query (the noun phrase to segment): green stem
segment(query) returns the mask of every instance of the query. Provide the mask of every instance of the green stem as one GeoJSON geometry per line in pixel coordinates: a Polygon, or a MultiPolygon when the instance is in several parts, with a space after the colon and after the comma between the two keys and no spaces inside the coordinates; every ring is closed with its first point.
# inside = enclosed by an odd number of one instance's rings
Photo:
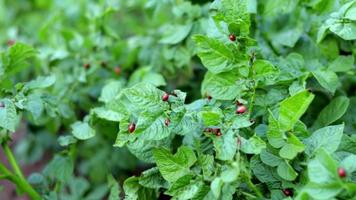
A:
{"type": "Polygon", "coordinates": [[[0,175],[0,180],[9,179],[10,176],[8,175],[0,175]]]}
{"type": "Polygon", "coordinates": [[[247,178],[247,183],[250,189],[252,189],[256,194],[259,198],[263,198],[263,195],[262,194],[256,186],[252,183],[251,179],[247,178]]]}
{"type": "Polygon", "coordinates": [[[26,192],[31,199],[34,200],[38,200],[42,199],[40,195],[33,188],[27,181],[18,165],[16,160],[12,152],[7,143],[7,141],[6,141],[1,144],[1,145],[9,162],[14,170],[15,174],[14,174],[2,163],[0,163],[0,168],[1,178],[5,178],[10,181],[14,183],[20,190],[26,192]]]}
{"type": "Polygon", "coordinates": [[[7,143],[8,142],[4,142],[2,145],[4,151],[6,156],[16,175],[22,179],[26,179],[25,178],[15,158],[12,152],[7,143]]]}
{"type": "Polygon", "coordinates": [[[26,192],[31,199],[34,200],[39,200],[43,199],[41,197],[33,188],[27,181],[17,176],[12,176],[8,179],[18,186],[20,190],[26,192]]]}
{"type": "Polygon", "coordinates": [[[2,175],[7,176],[11,176],[12,174],[10,170],[8,170],[4,164],[0,163],[0,173],[1,171],[2,175]]]}

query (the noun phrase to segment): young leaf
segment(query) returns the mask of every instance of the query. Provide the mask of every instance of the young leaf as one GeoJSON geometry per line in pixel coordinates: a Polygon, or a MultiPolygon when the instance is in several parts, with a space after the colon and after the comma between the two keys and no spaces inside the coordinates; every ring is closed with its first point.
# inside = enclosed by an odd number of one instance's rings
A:
{"type": "Polygon", "coordinates": [[[225,183],[231,183],[237,180],[239,176],[240,172],[240,168],[238,163],[237,162],[233,162],[231,165],[227,166],[227,168],[222,172],[220,176],[221,180],[225,183]]]}
{"type": "Polygon", "coordinates": [[[329,65],[328,69],[335,72],[346,72],[353,68],[354,58],[353,56],[339,56],[329,65]]]}
{"type": "Polygon", "coordinates": [[[123,186],[125,193],[125,199],[130,200],[146,200],[155,199],[156,197],[156,193],[154,190],[143,187],[139,184],[139,178],[135,177],[131,177],[127,179],[126,179],[123,186]]]}
{"type": "Polygon", "coordinates": [[[144,83],[139,83],[130,88],[124,89],[121,96],[125,96],[128,100],[130,104],[126,104],[127,108],[127,110],[129,110],[133,112],[141,112],[142,110],[153,111],[156,113],[162,111],[162,98],[163,92],[158,89],[150,84],[144,83]]]}
{"type": "Polygon", "coordinates": [[[268,127],[267,136],[268,141],[273,147],[278,148],[284,146],[285,142],[285,138],[284,134],[281,130],[280,125],[278,121],[273,115],[273,114],[269,109],[269,123],[268,127]]]}
{"type": "Polygon", "coordinates": [[[223,72],[229,71],[237,67],[237,64],[235,60],[233,52],[228,48],[225,44],[218,40],[213,38],[209,38],[203,35],[196,35],[195,34],[194,39],[198,47],[198,55],[202,61],[203,65],[211,72],[215,74],[217,74],[223,72]]]}
{"type": "Polygon", "coordinates": [[[214,157],[212,155],[208,155],[200,154],[198,157],[198,162],[201,167],[204,178],[207,178],[211,176],[214,172],[214,157]]]}
{"type": "Polygon", "coordinates": [[[181,146],[175,155],[172,155],[170,151],[166,149],[163,148],[159,149],[154,149],[153,151],[153,155],[159,169],[159,170],[164,178],[165,179],[170,182],[174,182],[180,178],[191,173],[189,168],[197,161],[196,157],[194,153],[190,148],[185,146],[181,146]]]}
{"type": "Polygon", "coordinates": [[[214,137],[213,140],[216,153],[216,158],[222,160],[232,160],[234,157],[236,153],[237,147],[237,141],[233,131],[231,130],[230,130],[225,133],[223,131],[222,136],[218,137],[214,137]]]}
{"type": "Polygon", "coordinates": [[[269,62],[266,60],[256,60],[253,65],[252,68],[254,69],[255,73],[254,75],[256,80],[260,82],[262,86],[263,85],[270,85],[274,83],[275,83],[275,79],[276,79],[279,73],[279,70],[269,62]]]}
{"type": "Polygon", "coordinates": [[[314,94],[310,93],[310,92],[305,90],[295,95],[288,98],[281,102],[280,106],[279,115],[278,121],[279,121],[281,129],[285,131],[290,130],[294,127],[295,124],[304,113],[314,98],[314,94]]]}
{"type": "Polygon", "coordinates": [[[87,122],[82,122],[78,121],[71,125],[72,131],[73,136],[78,139],[81,140],[86,140],[91,138],[95,136],[95,130],[91,128],[87,122]]]}
{"type": "Polygon", "coordinates": [[[232,100],[239,96],[243,91],[247,90],[247,88],[246,83],[242,82],[241,81],[238,85],[236,81],[237,80],[239,76],[236,72],[232,71],[228,72],[227,72],[216,74],[209,72],[206,73],[203,80],[201,90],[202,95],[206,95],[207,94],[211,96],[215,99],[224,100],[232,100]]]}
{"type": "Polygon", "coordinates": [[[304,144],[293,134],[291,133],[290,132],[287,141],[287,143],[280,149],[279,154],[282,158],[288,159],[290,160],[294,159],[297,155],[299,153],[303,152],[305,148],[304,144]]]}
{"type": "Polygon", "coordinates": [[[283,160],[277,156],[269,152],[265,149],[263,149],[260,154],[260,158],[263,163],[272,167],[277,167],[283,160]]]}
{"type": "Polygon", "coordinates": [[[260,154],[261,150],[266,148],[266,143],[259,137],[255,135],[254,135],[247,140],[242,137],[240,137],[241,141],[241,151],[247,154],[260,154]]]}
{"type": "Polygon", "coordinates": [[[25,67],[27,67],[27,60],[30,58],[34,57],[36,54],[36,52],[34,48],[26,44],[22,43],[17,43],[11,47],[7,55],[8,57],[6,58],[8,58],[5,63],[5,69],[9,74],[13,74],[18,72],[25,67]]]}
{"type": "Polygon", "coordinates": [[[0,102],[5,106],[1,107],[0,108],[0,127],[1,127],[8,130],[14,133],[18,122],[18,117],[16,111],[15,105],[13,103],[10,99],[0,99],[0,102]]]}
{"type": "Polygon", "coordinates": [[[223,115],[220,109],[217,109],[213,110],[205,110],[200,112],[199,114],[202,120],[203,120],[204,126],[214,126],[218,125],[221,121],[221,119],[223,116],[223,115]]]}
{"type": "Polygon", "coordinates": [[[284,161],[280,163],[277,168],[277,172],[280,177],[288,181],[292,181],[295,180],[298,174],[297,173],[287,161],[284,161]]]}
{"type": "Polygon", "coordinates": [[[337,74],[334,72],[329,70],[325,70],[319,69],[312,72],[314,76],[320,84],[323,87],[329,91],[329,92],[334,93],[339,86],[340,84],[337,74]]]}
{"type": "Polygon", "coordinates": [[[221,193],[221,189],[224,183],[223,182],[221,179],[221,178],[218,177],[214,179],[211,183],[211,190],[215,198],[217,199],[219,198],[221,193]]]}
{"type": "Polygon", "coordinates": [[[180,42],[186,38],[190,32],[192,28],[193,23],[189,23],[185,25],[169,25],[165,28],[165,32],[163,37],[159,42],[163,44],[176,44],[180,42]]]}
{"type": "Polygon", "coordinates": [[[140,134],[140,138],[144,140],[161,140],[169,136],[170,135],[170,131],[166,125],[165,124],[165,117],[161,115],[161,113],[154,114],[153,112],[149,112],[143,111],[139,117],[137,121],[135,133],[133,133],[137,135],[140,134]]]}
{"type": "Polygon", "coordinates": [[[54,84],[56,80],[56,77],[53,75],[49,76],[43,77],[40,76],[34,80],[30,81],[31,82],[26,83],[24,87],[25,87],[29,90],[36,89],[46,88],[54,84]]]}
{"type": "Polygon", "coordinates": [[[123,86],[124,85],[122,81],[112,81],[108,83],[102,88],[101,94],[98,100],[102,102],[107,103],[115,99],[115,98],[119,93],[123,86]]]}
{"type": "Polygon", "coordinates": [[[258,180],[264,183],[273,182],[275,182],[279,180],[275,177],[279,177],[278,176],[274,171],[276,170],[271,167],[264,164],[260,160],[258,155],[256,155],[252,157],[250,162],[250,166],[252,170],[254,175],[256,176],[258,180]]]}
{"type": "Polygon", "coordinates": [[[166,82],[163,76],[160,74],[153,71],[152,67],[142,67],[144,68],[140,68],[133,73],[130,77],[129,80],[128,85],[131,86],[135,84],[142,83],[152,84],[152,85],[157,87],[166,85],[166,82]]]}
{"type": "Polygon", "coordinates": [[[61,182],[65,182],[69,180],[71,177],[73,173],[74,168],[74,164],[71,158],[67,156],[57,155],[56,155],[46,167],[44,170],[44,174],[52,178],[55,178],[61,181],[61,182]]]}
{"type": "Polygon", "coordinates": [[[343,116],[347,110],[349,106],[349,99],[345,96],[340,96],[335,98],[325,107],[323,109],[319,114],[315,122],[314,123],[313,128],[318,128],[326,126],[334,122],[343,116]]]}
{"type": "MultiPolygon", "coordinates": [[[[333,197],[337,196],[342,190],[342,188],[339,183],[335,182],[334,183],[328,184],[322,184],[308,183],[303,189],[308,195],[304,198],[301,200],[313,198],[314,199],[333,199],[333,197]]],[[[303,193],[300,194],[303,195],[303,193]]]]}
{"type": "Polygon", "coordinates": [[[340,125],[330,126],[322,128],[317,130],[308,138],[303,141],[303,142],[306,146],[306,148],[305,152],[310,156],[315,153],[318,149],[323,148],[326,152],[331,153],[335,152],[340,144],[341,140],[343,134],[344,126],[343,124],[340,125]]]}
{"type": "Polygon", "coordinates": [[[356,164],[356,155],[350,155],[345,158],[344,158],[340,164],[340,166],[344,168],[347,174],[351,174],[356,171],[356,167],[355,162],[356,164]]]}
{"type": "Polygon", "coordinates": [[[198,194],[201,189],[203,189],[204,185],[203,181],[199,180],[193,180],[193,177],[195,177],[191,175],[187,175],[182,177],[181,178],[174,182],[166,193],[167,194],[177,199],[192,199],[198,194]]]}
{"type": "Polygon", "coordinates": [[[164,180],[160,173],[158,168],[157,167],[153,167],[155,168],[152,168],[143,172],[139,180],[140,185],[141,185],[147,188],[157,189],[162,188],[167,188],[168,186],[168,182],[164,180]]]}
{"type": "MultiPolygon", "coordinates": [[[[136,139],[133,143],[129,138],[130,142],[127,145],[129,151],[133,154],[139,159],[146,162],[150,163],[154,163],[155,161],[153,153],[154,148],[170,148],[172,137],[168,137],[161,140],[152,140],[136,139]]],[[[129,134],[123,134],[127,136],[129,134]]],[[[124,127],[127,128],[127,127],[128,126],[124,127]]]]}
{"type": "Polygon", "coordinates": [[[332,158],[328,153],[328,152],[323,149],[320,149],[316,154],[315,158],[308,163],[308,175],[311,182],[318,183],[330,183],[337,182],[337,177],[336,179],[337,173],[337,165],[336,161],[332,159],[332,158]]]}
{"type": "Polygon", "coordinates": [[[120,199],[120,195],[121,189],[119,185],[112,175],[109,175],[108,178],[108,186],[110,190],[110,194],[109,195],[108,200],[118,200],[120,199]]]}

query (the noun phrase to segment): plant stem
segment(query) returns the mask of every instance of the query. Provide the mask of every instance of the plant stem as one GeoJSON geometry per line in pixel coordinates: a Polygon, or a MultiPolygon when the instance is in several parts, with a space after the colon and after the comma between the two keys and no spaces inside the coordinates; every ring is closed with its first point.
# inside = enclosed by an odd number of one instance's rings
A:
{"type": "Polygon", "coordinates": [[[2,163],[0,163],[0,173],[2,173],[1,178],[5,178],[10,181],[14,183],[20,190],[26,192],[31,199],[34,200],[38,200],[42,199],[40,195],[33,188],[27,181],[18,165],[16,160],[12,152],[7,143],[7,141],[6,141],[1,144],[1,145],[9,162],[14,170],[15,174],[14,174],[2,163]]]}
{"type": "Polygon", "coordinates": [[[18,186],[22,192],[23,191],[27,193],[29,197],[33,200],[40,200],[42,199],[40,195],[37,193],[27,181],[17,176],[12,176],[8,179],[18,186]]]}
{"type": "Polygon", "coordinates": [[[11,176],[12,174],[10,170],[8,170],[4,164],[0,163],[0,173],[1,171],[2,175],[7,176],[11,176]]]}
{"type": "Polygon", "coordinates": [[[247,183],[250,188],[251,189],[255,192],[258,197],[262,198],[264,196],[262,194],[256,186],[252,183],[251,179],[247,178],[247,183]]]}
{"type": "Polygon", "coordinates": [[[9,175],[0,175],[0,180],[7,179],[9,178],[9,175]]]}
{"type": "Polygon", "coordinates": [[[12,152],[7,143],[8,142],[4,142],[2,145],[4,151],[6,156],[7,156],[7,158],[13,169],[16,175],[20,177],[21,179],[25,179],[25,178],[15,158],[12,152]]]}

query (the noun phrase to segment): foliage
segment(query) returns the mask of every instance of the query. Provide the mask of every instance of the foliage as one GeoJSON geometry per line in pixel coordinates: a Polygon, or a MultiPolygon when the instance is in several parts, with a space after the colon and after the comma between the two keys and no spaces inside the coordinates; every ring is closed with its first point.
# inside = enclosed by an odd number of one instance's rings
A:
{"type": "Polygon", "coordinates": [[[13,171],[0,164],[0,178],[11,180],[18,188],[19,194],[25,193],[33,199],[164,199],[167,195],[174,199],[274,199],[353,199],[356,195],[356,127],[355,108],[356,0],[264,0],[220,0],[204,3],[170,0],[96,1],[37,1],[24,3],[0,0],[0,33],[7,36],[9,45],[0,55],[0,139],[13,171]],[[44,169],[25,178],[8,145],[14,132],[25,126],[28,134],[15,146],[15,157],[27,163],[34,163],[44,158],[46,151],[51,157],[44,169]]]}

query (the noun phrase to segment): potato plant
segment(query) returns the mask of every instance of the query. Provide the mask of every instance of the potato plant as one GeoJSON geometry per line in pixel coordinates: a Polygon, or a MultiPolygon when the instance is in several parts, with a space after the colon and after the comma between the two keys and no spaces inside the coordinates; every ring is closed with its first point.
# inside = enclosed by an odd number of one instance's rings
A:
{"type": "Polygon", "coordinates": [[[0,58],[0,140],[7,163],[0,163],[0,178],[12,182],[16,187],[18,195],[25,195],[32,199],[128,199],[224,200],[229,199],[290,199],[305,200],[354,199],[356,195],[356,81],[355,77],[356,33],[356,0],[216,0],[212,2],[197,1],[149,0],[81,2],[74,6],[71,1],[55,2],[38,1],[24,5],[16,2],[0,1],[10,9],[2,12],[14,23],[4,22],[0,32],[14,35],[11,26],[28,22],[28,26],[14,28],[19,32],[16,40],[8,40],[0,58]],[[42,168],[26,177],[19,164],[33,163],[43,159],[48,152],[51,157],[42,168]],[[14,134],[22,126],[28,134],[13,146],[11,141],[14,134]],[[36,8],[14,18],[10,18],[27,7],[36,8]],[[48,13],[51,17],[43,22],[40,13],[48,13]],[[37,35],[28,34],[28,30],[39,31],[37,35]]]}

